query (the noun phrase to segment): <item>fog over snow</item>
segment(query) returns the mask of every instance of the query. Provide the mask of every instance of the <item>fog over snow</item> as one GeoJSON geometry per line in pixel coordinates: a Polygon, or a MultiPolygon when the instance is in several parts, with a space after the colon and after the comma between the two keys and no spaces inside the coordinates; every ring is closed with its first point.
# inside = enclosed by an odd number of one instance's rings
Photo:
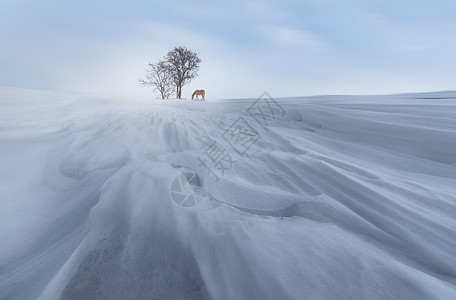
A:
{"type": "Polygon", "coordinates": [[[253,99],[197,102],[186,100],[157,101],[101,97],[94,95],[9,88],[1,88],[0,94],[0,299],[456,299],[456,93],[409,94],[390,96],[331,96],[269,99],[267,94],[257,102],[253,99]],[[255,105],[265,105],[266,100],[274,109],[267,118],[258,113],[255,105]],[[223,165],[207,168],[211,157],[223,165]],[[247,135],[241,135],[237,128],[249,128],[247,135]]]}
{"type": "MultiPolygon", "coordinates": [[[[1,0],[0,15],[0,300],[109,299],[213,299],[217,300],[338,299],[456,299],[456,1],[444,0],[311,0],[155,1],[147,0],[115,1],[1,0]],[[176,47],[184,47],[201,59],[197,77],[182,87],[182,99],[157,100],[159,94],[150,87],[141,87],[139,79],[151,79],[145,71],[176,47]],[[206,101],[191,101],[192,91],[205,89],[206,101]]],[[[170,67],[160,69],[163,82],[169,82],[170,67]]]]}

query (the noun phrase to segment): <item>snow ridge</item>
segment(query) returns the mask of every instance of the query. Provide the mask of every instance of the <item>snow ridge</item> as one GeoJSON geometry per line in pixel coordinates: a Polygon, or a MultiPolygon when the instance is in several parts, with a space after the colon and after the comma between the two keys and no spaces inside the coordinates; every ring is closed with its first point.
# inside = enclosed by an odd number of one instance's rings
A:
{"type": "Polygon", "coordinates": [[[383,96],[336,96],[276,99],[286,113],[262,127],[247,111],[255,99],[197,102],[108,99],[78,94],[3,88],[0,92],[0,176],[3,186],[0,190],[0,258],[0,299],[357,299],[451,299],[456,297],[456,92],[383,96]],[[254,128],[260,136],[244,155],[239,155],[222,136],[240,116],[254,128]],[[193,207],[182,207],[172,200],[170,187],[174,179],[182,173],[204,192],[203,200],[193,207]],[[231,154],[234,163],[217,179],[202,166],[199,160],[214,142],[231,154]]]}

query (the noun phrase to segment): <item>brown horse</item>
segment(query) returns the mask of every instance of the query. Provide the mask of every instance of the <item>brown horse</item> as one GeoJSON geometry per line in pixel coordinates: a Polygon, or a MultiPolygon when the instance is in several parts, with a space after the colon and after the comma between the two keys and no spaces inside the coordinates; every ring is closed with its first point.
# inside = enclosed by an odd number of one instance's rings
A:
{"type": "Polygon", "coordinates": [[[201,95],[202,96],[202,100],[205,100],[205,90],[195,90],[193,94],[192,95],[192,100],[194,100],[195,95],[196,97],[196,99],[199,100],[199,97],[197,97],[201,95]]]}

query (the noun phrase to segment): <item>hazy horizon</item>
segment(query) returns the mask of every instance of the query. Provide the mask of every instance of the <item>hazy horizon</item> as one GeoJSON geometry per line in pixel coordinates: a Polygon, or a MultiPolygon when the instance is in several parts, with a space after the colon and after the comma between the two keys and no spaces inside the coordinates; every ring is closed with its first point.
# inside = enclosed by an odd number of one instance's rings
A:
{"type": "Polygon", "coordinates": [[[453,38],[456,22],[451,12],[455,11],[456,3],[441,0],[430,3],[409,1],[343,1],[235,1],[227,3],[199,1],[191,4],[183,1],[176,1],[172,3],[143,1],[106,3],[94,3],[87,1],[63,4],[55,0],[19,1],[6,0],[0,15],[0,30],[3,38],[0,50],[0,86],[93,93],[126,96],[140,96],[157,97],[152,89],[139,87],[136,81],[144,75],[149,63],[162,58],[168,50],[181,45],[199,53],[202,61],[198,78],[183,89],[183,97],[188,97],[194,89],[205,89],[209,98],[255,98],[265,91],[277,97],[324,95],[372,95],[455,90],[456,64],[454,57],[456,45],[453,38]]]}

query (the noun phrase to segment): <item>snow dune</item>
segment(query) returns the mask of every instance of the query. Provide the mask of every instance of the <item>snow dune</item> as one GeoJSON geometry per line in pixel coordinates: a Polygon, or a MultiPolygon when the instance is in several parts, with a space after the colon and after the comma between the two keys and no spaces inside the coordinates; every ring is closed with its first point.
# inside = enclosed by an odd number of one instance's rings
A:
{"type": "Polygon", "coordinates": [[[198,102],[186,101],[153,101],[102,98],[83,94],[1,88],[0,97],[0,299],[456,299],[456,92],[382,96],[331,96],[277,99],[284,112],[263,126],[247,112],[255,99],[198,102]],[[258,139],[241,156],[224,137],[241,116],[258,134],[258,139]],[[217,178],[199,162],[214,141],[230,155],[232,166],[217,178]],[[181,173],[201,192],[198,205],[186,207],[176,204],[170,191],[181,173]]]}

